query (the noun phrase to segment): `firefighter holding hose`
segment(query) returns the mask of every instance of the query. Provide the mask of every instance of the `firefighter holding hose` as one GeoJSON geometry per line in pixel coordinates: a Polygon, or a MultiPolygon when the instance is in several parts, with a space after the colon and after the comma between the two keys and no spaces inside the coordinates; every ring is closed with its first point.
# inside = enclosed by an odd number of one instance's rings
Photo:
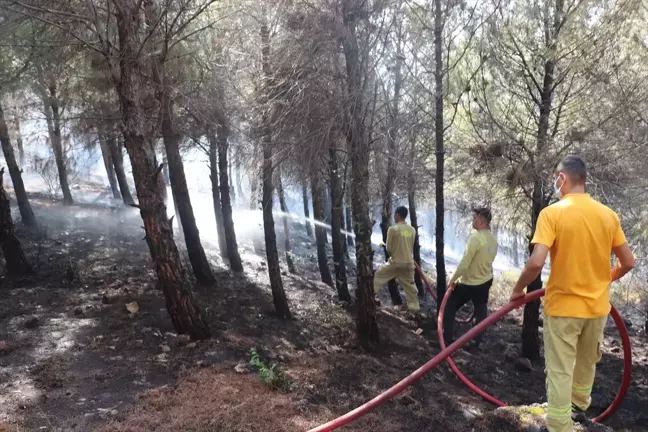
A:
{"type": "Polygon", "coordinates": [[[541,211],[532,242],[534,249],[513,290],[511,301],[522,298],[526,287],[540,275],[548,253],[550,254],[551,270],[545,293],[543,334],[544,339],[547,401],[548,401],[547,426],[550,432],[573,432],[572,414],[581,415],[590,405],[596,366],[601,357],[600,345],[610,308],[609,285],[630,271],[635,265],[634,257],[628,245],[617,214],[609,208],[593,199],[585,192],[586,166],[582,158],[571,154],[560,162],[554,171],[554,192],[561,200],[541,211]],[[610,271],[610,260],[612,252],[618,259],[610,271]]]}
{"type": "Polygon", "coordinates": [[[418,313],[420,309],[416,287],[414,283],[414,273],[415,269],[413,261],[413,247],[416,234],[416,230],[410,225],[405,222],[408,215],[408,208],[401,206],[395,210],[394,219],[396,224],[388,229],[386,245],[380,244],[380,248],[385,246],[389,255],[389,261],[374,273],[374,288],[377,303],[378,303],[377,296],[384,287],[387,282],[393,279],[397,279],[403,287],[406,297],[407,307],[410,312],[418,313]]]}
{"type": "MultiPolygon", "coordinates": [[[[490,229],[492,214],[489,208],[482,207],[473,209],[473,227],[475,231],[469,238],[462,258],[448,285],[448,289],[454,289],[453,294],[449,297],[443,321],[444,339],[448,345],[454,341],[453,329],[456,313],[467,301],[472,301],[475,309],[475,326],[488,316],[488,308],[489,292],[493,282],[493,263],[496,257],[498,249],[498,243],[490,229]]],[[[482,341],[483,333],[478,336],[468,345],[467,349],[477,349],[482,341]]]]}

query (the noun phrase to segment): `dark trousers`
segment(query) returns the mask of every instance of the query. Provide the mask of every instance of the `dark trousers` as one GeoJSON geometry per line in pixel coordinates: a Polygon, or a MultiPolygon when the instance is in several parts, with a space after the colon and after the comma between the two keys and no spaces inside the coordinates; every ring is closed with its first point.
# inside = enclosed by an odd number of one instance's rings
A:
{"type": "MultiPolygon", "coordinates": [[[[458,284],[448,300],[444,314],[443,327],[443,332],[446,345],[450,345],[454,340],[454,324],[457,311],[469,301],[473,301],[475,326],[485,319],[488,314],[488,307],[489,291],[492,285],[493,281],[492,279],[483,284],[474,286],[472,285],[458,284]]],[[[481,344],[483,333],[473,339],[477,345],[481,344]]]]}

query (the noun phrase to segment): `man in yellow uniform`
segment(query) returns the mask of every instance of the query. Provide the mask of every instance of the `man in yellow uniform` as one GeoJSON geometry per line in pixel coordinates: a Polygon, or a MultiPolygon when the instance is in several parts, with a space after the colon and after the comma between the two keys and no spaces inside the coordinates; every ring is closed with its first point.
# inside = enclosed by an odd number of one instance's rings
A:
{"type": "Polygon", "coordinates": [[[568,156],[559,163],[554,174],[554,190],[561,200],[546,208],[540,213],[532,243],[535,248],[513,291],[511,302],[524,296],[523,290],[539,275],[550,251],[551,267],[544,303],[544,339],[547,399],[548,403],[547,426],[550,432],[573,432],[572,412],[587,409],[591,403],[591,393],[595,375],[596,364],[601,358],[600,345],[610,308],[609,297],[609,285],[630,271],[635,265],[634,258],[626,240],[617,214],[585,193],[586,167],[580,156],[568,156]],[[618,261],[610,271],[611,253],[616,255],[618,261]]]}
{"type": "Polygon", "coordinates": [[[405,222],[408,215],[408,209],[401,206],[396,209],[394,217],[396,224],[388,229],[386,246],[389,257],[389,261],[374,273],[374,286],[375,294],[378,295],[388,281],[395,279],[402,285],[405,292],[406,300],[408,309],[412,312],[419,312],[420,306],[417,295],[417,290],[414,283],[414,273],[413,248],[416,232],[414,228],[405,222]]]}
{"type": "MultiPolygon", "coordinates": [[[[476,231],[469,237],[464,254],[459,265],[449,281],[448,288],[455,288],[447,303],[443,322],[444,338],[448,346],[453,340],[453,329],[456,313],[467,301],[472,301],[475,309],[475,324],[479,324],[488,315],[488,307],[489,291],[493,281],[493,265],[498,249],[498,243],[490,229],[492,217],[491,211],[487,208],[475,208],[473,212],[473,227],[476,231]]],[[[469,344],[468,348],[478,348],[482,340],[483,332],[469,344]]]]}

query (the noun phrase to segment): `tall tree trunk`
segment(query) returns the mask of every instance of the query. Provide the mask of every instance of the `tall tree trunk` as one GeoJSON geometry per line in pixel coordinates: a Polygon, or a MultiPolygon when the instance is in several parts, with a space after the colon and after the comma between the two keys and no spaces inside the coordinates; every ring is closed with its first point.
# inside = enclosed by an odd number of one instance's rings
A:
{"type": "Polygon", "coordinates": [[[121,200],[122,198],[117,181],[113,162],[108,142],[104,136],[99,136],[100,143],[100,147],[105,168],[110,187],[113,194],[113,198],[121,200]]]}
{"type": "Polygon", "coordinates": [[[25,256],[19,240],[15,233],[15,227],[11,215],[11,210],[9,198],[3,187],[4,167],[0,171],[0,244],[4,253],[7,271],[10,275],[19,276],[31,273],[31,268],[25,256]]]}
{"type": "Polygon", "coordinates": [[[444,19],[442,7],[442,0],[435,0],[434,40],[435,54],[435,129],[436,163],[435,189],[436,199],[436,225],[435,229],[437,284],[437,309],[438,311],[446,291],[446,275],[444,249],[444,217],[445,213],[444,202],[444,159],[445,155],[444,142],[444,79],[443,46],[444,19]]]}
{"type": "Polygon", "coordinates": [[[250,177],[250,210],[258,210],[259,206],[258,188],[259,184],[259,177],[264,176],[260,172],[257,162],[257,157],[259,153],[258,143],[255,141],[253,145],[253,155],[251,159],[251,165],[250,169],[252,173],[249,177],[250,177]]]}
{"type": "Polygon", "coordinates": [[[236,152],[235,163],[235,178],[237,194],[241,202],[244,198],[244,194],[242,186],[242,181],[241,170],[240,157],[239,152],[236,152]]]}
{"type": "Polygon", "coordinates": [[[243,265],[239,253],[233,218],[233,214],[231,201],[229,193],[230,191],[230,178],[227,171],[228,160],[229,132],[229,128],[226,122],[223,120],[217,129],[217,133],[219,173],[219,180],[221,200],[221,205],[226,243],[228,260],[232,271],[240,273],[243,272],[243,265]]]}
{"type": "Polygon", "coordinates": [[[123,159],[122,146],[119,142],[116,137],[109,135],[107,138],[107,142],[111,155],[111,159],[113,163],[117,180],[123,201],[127,205],[134,205],[135,203],[129,187],[123,163],[123,159]]]}
{"type": "Polygon", "coordinates": [[[170,84],[167,80],[163,61],[158,61],[156,69],[153,73],[154,80],[158,85],[162,86],[162,90],[159,94],[162,134],[168,162],[171,187],[174,201],[182,227],[190,263],[197,281],[203,284],[211,284],[215,279],[202,245],[189,194],[182,158],[179,148],[180,136],[174,125],[174,102],[170,96],[170,84]]]}
{"type": "Polygon", "coordinates": [[[345,242],[342,235],[343,219],[343,194],[341,176],[338,164],[337,151],[335,140],[331,139],[329,146],[329,167],[331,202],[331,231],[333,255],[335,274],[335,284],[337,291],[339,300],[344,301],[350,301],[351,297],[348,289],[344,248],[345,242]]]}
{"type": "Polygon", "coordinates": [[[517,234],[513,234],[513,239],[512,250],[513,260],[515,268],[519,268],[520,266],[519,253],[519,243],[518,236],[517,234]]]}
{"type": "Polygon", "coordinates": [[[262,187],[263,191],[262,198],[263,218],[267,261],[274,306],[277,313],[281,318],[288,319],[292,318],[282,281],[276,239],[275,227],[273,213],[273,197],[272,132],[270,122],[270,104],[268,87],[272,78],[272,73],[270,63],[270,39],[269,30],[266,23],[262,23],[260,31],[262,51],[262,60],[264,84],[264,106],[262,118],[263,126],[263,164],[262,187]]]}
{"type": "Polygon", "coordinates": [[[28,199],[22,177],[22,170],[18,167],[8,131],[7,124],[1,104],[0,107],[0,142],[12,182],[14,191],[21,216],[22,223],[28,226],[36,226],[36,219],[28,199]]]}
{"type": "Polygon", "coordinates": [[[54,154],[58,172],[60,185],[63,196],[64,204],[71,205],[74,203],[70,189],[66,164],[65,157],[63,150],[61,134],[61,126],[60,109],[56,84],[51,84],[46,88],[47,93],[45,101],[45,110],[52,149],[54,154]]]}
{"type": "Polygon", "coordinates": [[[118,77],[116,83],[122,117],[122,125],[125,142],[131,161],[141,216],[143,220],[147,243],[157,272],[159,282],[165,297],[167,308],[177,333],[188,334],[195,339],[204,339],[210,336],[209,328],[193,298],[192,290],[187,281],[178,250],[174,241],[170,222],[167,218],[164,197],[158,185],[162,165],[156,167],[154,139],[147,122],[142,98],[145,93],[148,73],[139,54],[140,44],[137,36],[142,26],[139,4],[136,0],[114,0],[118,11],[116,15],[120,50],[118,77]]]}
{"type": "MultiPolygon", "coordinates": [[[[540,299],[532,302],[527,303],[524,308],[522,335],[522,355],[527,358],[532,359],[540,358],[539,320],[540,312],[540,299]]],[[[542,184],[539,180],[534,183],[532,211],[532,225],[534,233],[540,212],[543,208],[542,201],[542,184]]],[[[527,294],[542,289],[542,279],[540,274],[527,288],[527,294]]],[[[533,245],[529,243],[529,253],[533,252],[533,245]]]]}
{"type": "Polygon", "coordinates": [[[328,226],[323,227],[324,229],[324,235],[323,239],[325,245],[328,245],[328,231],[330,231],[329,227],[331,226],[331,204],[330,189],[323,187],[322,189],[323,205],[324,213],[321,222],[328,226]]]}
{"type": "MultiPolygon", "coordinates": [[[[546,151],[549,134],[549,125],[552,108],[553,95],[555,87],[554,82],[556,39],[563,22],[563,0],[556,0],[555,5],[553,24],[548,19],[545,23],[545,31],[550,37],[547,41],[547,48],[548,58],[545,62],[544,67],[543,85],[540,100],[537,140],[537,158],[542,159],[546,151]]],[[[540,357],[539,323],[540,311],[540,299],[526,304],[524,310],[522,337],[522,355],[530,359],[536,359],[540,357]]],[[[534,170],[534,180],[533,184],[531,218],[533,235],[541,211],[548,205],[549,200],[544,193],[544,187],[542,174],[534,170]]],[[[527,288],[527,295],[542,288],[541,273],[527,288]]],[[[529,249],[532,254],[534,246],[530,244],[529,249]]]]}
{"type": "Polygon", "coordinates": [[[169,186],[171,185],[170,180],[170,174],[168,158],[166,154],[166,152],[163,156],[162,165],[163,163],[163,169],[162,173],[165,186],[169,186]]]}
{"type": "MultiPolygon", "coordinates": [[[[345,200],[345,205],[346,209],[345,213],[346,219],[346,230],[348,233],[352,233],[353,231],[352,217],[351,212],[352,214],[351,208],[348,196],[351,194],[348,194],[346,199],[345,200]]],[[[354,240],[353,236],[349,234],[348,236],[347,234],[347,243],[349,247],[354,247],[354,240]]]]}
{"type": "Polygon", "coordinates": [[[19,154],[19,158],[20,168],[24,170],[25,164],[25,155],[23,142],[21,130],[21,124],[19,116],[16,109],[14,112],[14,122],[16,134],[16,143],[18,150],[19,154]]]}
{"type": "MultiPolygon", "coordinates": [[[[343,192],[343,199],[342,210],[340,213],[340,222],[341,230],[345,231],[347,230],[346,225],[346,218],[345,220],[346,212],[346,206],[343,192]]],[[[348,236],[345,232],[342,235],[343,250],[346,259],[349,259],[349,246],[347,240],[348,236]]]]}
{"type": "Polygon", "coordinates": [[[229,260],[227,244],[225,233],[221,196],[219,183],[218,162],[218,145],[216,136],[210,133],[208,137],[209,143],[210,177],[212,188],[212,194],[217,234],[217,239],[221,256],[225,259],[229,260]]]}
{"type": "Polygon", "coordinates": [[[287,265],[290,273],[294,273],[296,272],[292,256],[290,233],[288,217],[288,210],[285,198],[285,195],[281,176],[280,165],[277,168],[277,177],[278,193],[280,205],[280,208],[282,212],[282,219],[284,230],[285,247],[286,259],[287,265]]]}
{"type": "Polygon", "coordinates": [[[332,287],[334,286],[333,280],[328,263],[328,258],[326,248],[326,231],[323,225],[325,211],[324,208],[324,192],[318,172],[314,172],[311,176],[311,187],[313,211],[313,217],[315,221],[315,232],[317,255],[318,265],[322,282],[332,287]]]}
{"type": "Polygon", "coordinates": [[[362,75],[360,55],[356,33],[356,21],[362,12],[364,0],[343,0],[342,6],[343,24],[341,36],[346,63],[348,98],[348,122],[347,139],[352,167],[351,188],[351,196],[356,244],[357,287],[356,294],[358,303],[357,310],[357,330],[360,341],[367,347],[373,347],[381,341],[376,318],[376,306],[374,300],[371,233],[372,229],[369,213],[369,156],[371,148],[364,122],[365,104],[363,94],[362,75]]]}
{"type": "MultiPolygon", "coordinates": [[[[396,63],[394,69],[394,93],[392,105],[389,110],[389,127],[387,133],[387,169],[385,175],[385,183],[383,193],[383,202],[380,226],[384,243],[387,243],[387,233],[391,224],[392,214],[392,204],[395,181],[396,170],[397,144],[399,129],[399,113],[402,83],[402,76],[401,72],[403,55],[402,54],[401,43],[402,39],[399,25],[396,43],[396,63]]],[[[388,288],[393,305],[402,305],[403,303],[397,284],[395,280],[388,281],[388,288]]],[[[384,250],[386,261],[390,258],[386,248],[384,250]]]]}
{"type": "MultiPolygon", "coordinates": [[[[416,197],[415,191],[416,187],[413,171],[411,166],[408,176],[408,199],[409,213],[411,225],[415,228],[416,232],[413,250],[414,261],[421,267],[421,262],[420,243],[419,230],[417,214],[416,197]]],[[[425,296],[425,288],[421,276],[417,270],[415,273],[415,284],[416,284],[419,297],[422,298],[425,296]]]]}
{"type": "Polygon", "coordinates": [[[305,223],[306,232],[308,237],[312,237],[313,233],[312,226],[309,219],[310,219],[307,185],[305,181],[302,184],[302,196],[304,213],[305,223]]]}
{"type": "Polygon", "coordinates": [[[232,182],[233,177],[232,170],[232,153],[228,146],[227,156],[226,160],[227,162],[227,166],[228,182],[230,191],[231,201],[231,205],[236,204],[236,198],[237,194],[234,186],[232,182]]]}

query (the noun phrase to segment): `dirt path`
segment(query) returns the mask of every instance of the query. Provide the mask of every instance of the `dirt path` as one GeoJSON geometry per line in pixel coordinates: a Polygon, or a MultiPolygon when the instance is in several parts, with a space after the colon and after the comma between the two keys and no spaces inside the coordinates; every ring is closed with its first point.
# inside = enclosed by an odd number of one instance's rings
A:
{"type": "MultiPolygon", "coordinates": [[[[384,344],[379,352],[369,354],[358,348],[354,334],[353,311],[336,301],[334,290],[317,282],[315,251],[304,238],[294,242],[302,245],[297,275],[285,275],[286,290],[297,320],[285,323],[274,317],[263,259],[245,254],[246,275],[235,277],[220,268],[215,286],[197,292],[216,336],[211,340],[193,344],[174,333],[160,292],[156,290],[137,213],[91,206],[63,208],[44,200],[33,203],[39,218],[50,227],[45,235],[22,234],[28,255],[39,272],[34,277],[18,280],[2,279],[0,297],[0,430],[88,431],[101,429],[113,431],[304,431],[356,407],[398,381],[439,351],[433,331],[426,327],[422,335],[415,334],[416,325],[389,307],[378,315],[384,344]],[[282,365],[293,386],[287,393],[267,390],[257,375],[246,367],[253,347],[266,363],[282,365]],[[136,301],[138,312],[128,312],[125,305],[136,301]]],[[[469,431],[475,418],[493,408],[467,391],[443,365],[391,402],[345,429],[359,431],[469,431]]],[[[533,364],[530,371],[519,370],[515,365],[519,336],[519,317],[514,316],[489,329],[484,350],[475,354],[462,352],[455,357],[460,368],[485,389],[514,404],[544,401],[543,364],[533,364]]],[[[645,334],[634,334],[635,365],[633,385],[621,411],[608,422],[617,430],[648,431],[648,357],[645,334]]],[[[621,356],[616,333],[610,328],[597,378],[592,412],[600,412],[612,399],[620,378],[621,356]]],[[[217,270],[220,261],[212,255],[217,270]]]]}

